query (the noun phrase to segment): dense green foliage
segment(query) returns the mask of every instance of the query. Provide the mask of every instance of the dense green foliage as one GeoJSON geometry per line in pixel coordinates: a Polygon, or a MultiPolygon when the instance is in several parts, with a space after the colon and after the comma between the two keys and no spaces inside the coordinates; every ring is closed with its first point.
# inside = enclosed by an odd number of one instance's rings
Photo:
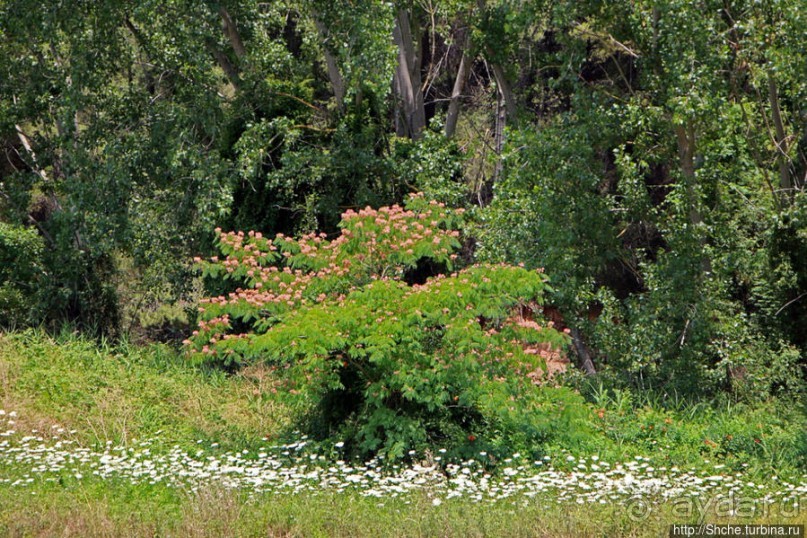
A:
{"type": "Polygon", "coordinates": [[[394,0],[224,0],[62,1],[0,0],[0,470],[0,535],[153,536],[487,536],[655,536],[684,521],[803,523],[807,448],[804,404],[807,354],[807,17],[803,0],[394,0]],[[679,500],[694,501],[700,508],[683,518],[679,500]],[[750,497],[758,500],[751,515],[737,510],[750,497]],[[437,482],[420,482],[425,469],[437,482]]]}
{"type": "Polygon", "coordinates": [[[664,391],[709,393],[726,388],[744,397],[763,397],[801,385],[804,347],[803,273],[792,260],[801,253],[804,230],[790,215],[802,214],[805,165],[804,79],[787,74],[805,68],[804,35],[798,28],[802,15],[793,3],[696,6],[639,2],[595,7],[580,2],[567,14],[575,30],[552,33],[554,50],[539,50],[539,63],[554,64],[555,58],[584,64],[582,70],[556,70],[541,83],[567,101],[554,113],[542,118],[540,129],[520,125],[511,135],[512,153],[490,209],[482,212],[481,243],[488,256],[545,267],[562,285],[555,297],[571,325],[578,326],[600,365],[633,386],[664,391]]]}
{"type": "Polygon", "coordinates": [[[41,260],[43,248],[42,242],[35,230],[28,229],[0,222],[0,319],[0,323],[5,329],[19,325],[23,326],[31,321],[33,306],[38,295],[38,285],[41,281],[41,260]]]}

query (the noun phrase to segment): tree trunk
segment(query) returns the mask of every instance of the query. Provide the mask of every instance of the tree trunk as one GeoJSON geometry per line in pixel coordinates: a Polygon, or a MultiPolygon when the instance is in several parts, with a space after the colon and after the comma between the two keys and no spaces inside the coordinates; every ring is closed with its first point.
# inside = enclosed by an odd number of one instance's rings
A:
{"type": "Polygon", "coordinates": [[[588,347],[585,343],[580,332],[577,328],[570,328],[570,334],[572,338],[572,343],[579,361],[578,367],[585,372],[586,375],[594,375],[597,373],[588,347]]]}
{"type": "Polygon", "coordinates": [[[402,106],[399,116],[396,120],[398,134],[414,139],[418,139],[426,125],[424,103],[421,82],[419,51],[416,47],[412,35],[408,11],[399,8],[393,33],[394,41],[398,48],[398,63],[394,77],[395,86],[402,106]]]}
{"type": "Polygon", "coordinates": [[[208,48],[218,64],[221,68],[234,88],[237,90],[240,85],[240,77],[237,68],[232,63],[225,53],[217,49],[214,43],[208,43],[208,48]]]}
{"type": "Polygon", "coordinates": [[[690,221],[693,225],[697,225],[703,222],[702,217],[697,207],[697,203],[694,187],[696,180],[694,157],[695,147],[695,138],[694,129],[690,126],[677,125],[675,128],[677,139],[679,158],[682,173],[687,183],[686,188],[690,208],[689,213],[690,221]]]}
{"type": "Polygon", "coordinates": [[[346,93],[345,84],[340,72],[336,58],[329,47],[328,30],[318,17],[314,16],[314,21],[322,42],[322,46],[323,50],[329,79],[332,86],[338,110],[344,112],[344,100],[346,93]]]}
{"type": "Polygon", "coordinates": [[[782,199],[788,200],[792,197],[793,185],[790,170],[788,152],[788,143],[779,105],[779,100],[777,86],[772,73],[768,73],[768,95],[775,132],[774,142],[775,142],[780,178],[780,188],[783,193],[782,199]]]}
{"type": "Polygon", "coordinates": [[[493,200],[494,186],[498,181],[501,175],[503,168],[503,164],[501,156],[503,152],[505,140],[505,131],[507,119],[507,111],[503,95],[502,93],[497,93],[496,112],[494,127],[494,150],[497,157],[492,176],[486,180],[479,190],[478,195],[478,202],[480,207],[485,207],[493,200]]]}
{"type": "Polygon", "coordinates": [[[491,63],[491,67],[493,71],[499,93],[503,101],[508,117],[515,119],[517,111],[515,97],[505,75],[502,67],[495,63],[491,63]]]}
{"type": "Polygon", "coordinates": [[[43,181],[45,185],[49,187],[51,186],[50,181],[45,171],[39,166],[37,157],[29,138],[18,124],[14,125],[18,139],[25,150],[31,161],[30,163],[26,163],[43,181]]]}
{"type": "MultiPolygon", "coordinates": [[[[695,161],[694,157],[696,144],[696,138],[694,129],[691,124],[688,125],[677,125],[675,126],[680,164],[687,194],[689,209],[688,213],[690,222],[695,228],[704,222],[698,207],[698,202],[695,189],[697,179],[695,171],[695,161]]],[[[711,273],[711,262],[708,256],[704,254],[701,263],[703,272],[707,275],[711,273]]],[[[700,240],[705,244],[705,239],[700,240]]]]}
{"type": "Polygon", "coordinates": [[[455,133],[460,110],[460,103],[466,82],[470,73],[471,67],[473,60],[466,52],[467,44],[463,48],[461,60],[455,80],[448,109],[445,127],[445,136],[449,138],[453,137],[455,133]]]}
{"type": "MultiPolygon", "coordinates": [[[[128,17],[124,17],[124,25],[132,35],[139,48],[146,57],[147,62],[151,63],[153,62],[148,45],[146,41],[139,30],[128,17]]],[[[141,66],[146,87],[150,94],[153,95],[157,93],[157,86],[150,66],[146,65],[146,62],[138,62],[141,66]]]]}
{"type": "MultiPolygon", "coordinates": [[[[491,178],[482,185],[478,197],[481,206],[487,205],[493,197],[493,187],[500,177],[503,167],[501,156],[505,141],[505,128],[509,117],[513,122],[517,116],[517,108],[515,96],[507,79],[504,68],[497,62],[491,60],[496,56],[488,46],[485,53],[487,63],[492,71],[497,88],[497,98],[496,115],[494,129],[494,147],[498,158],[491,178]]],[[[477,0],[477,7],[483,13],[487,10],[486,0],[477,0]]]]}
{"type": "MultiPolygon", "coordinates": [[[[506,77],[503,67],[497,62],[488,61],[493,71],[498,90],[504,102],[507,113],[511,118],[515,119],[517,112],[517,107],[514,94],[506,77]]],[[[477,7],[483,12],[487,9],[485,0],[477,0],[477,7]]],[[[489,59],[495,57],[492,51],[488,48],[485,52],[489,59]]]]}

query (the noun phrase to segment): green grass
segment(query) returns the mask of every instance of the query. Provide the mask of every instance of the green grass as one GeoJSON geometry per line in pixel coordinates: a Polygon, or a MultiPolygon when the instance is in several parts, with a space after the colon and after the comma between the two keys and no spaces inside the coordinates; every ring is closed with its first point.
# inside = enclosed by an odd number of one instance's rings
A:
{"type": "Polygon", "coordinates": [[[599,435],[592,438],[591,443],[618,460],[638,455],[654,457],[658,461],[678,465],[698,466],[704,463],[720,463],[735,469],[748,467],[764,475],[773,468],[797,472],[804,465],[805,449],[805,415],[803,405],[794,399],[770,400],[753,404],[734,402],[727,396],[711,402],[663,401],[651,395],[637,398],[617,392],[616,394],[600,394],[592,404],[595,409],[594,429],[599,435]]]}
{"type": "Polygon", "coordinates": [[[78,443],[85,446],[101,444],[108,440],[125,445],[133,439],[151,438],[159,432],[169,432],[172,442],[189,445],[199,439],[214,439],[225,447],[254,443],[264,437],[279,434],[289,423],[293,411],[272,393],[274,380],[265,369],[250,368],[232,377],[219,371],[191,368],[183,358],[166,345],[145,347],[96,345],[92,342],[67,336],[57,342],[34,332],[12,335],[0,335],[0,408],[17,410],[22,422],[17,424],[17,431],[28,432],[35,429],[48,433],[55,426],[76,432],[73,436],[78,443]]]}
{"type": "Polygon", "coordinates": [[[216,537],[319,536],[389,538],[404,536],[423,537],[440,536],[451,537],[502,536],[523,537],[667,536],[669,523],[772,523],[806,524],[807,515],[803,513],[787,518],[778,515],[777,509],[757,517],[729,518],[721,515],[719,510],[709,510],[686,517],[672,505],[664,505],[640,518],[630,505],[572,505],[534,504],[518,506],[503,502],[478,505],[462,500],[449,501],[435,508],[424,494],[380,503],[348,493],[310,496],[296,495],[249,497],[242,493],[213,488],[191,493],[180,492],[163,487],[95,483],[75,489],[21,491],[0,490],[4,502],[0,515],[0,533],[4,536],[67,536],[86,537],[105,536],[216,537]]]}
{"type": "MultiPolygon", "coordinates": [[[[68,476],[58,481],[37,480],[25,488],[0,482],[0,536],[174,536],[178,537],[321,536],[370,537],[407,536],[666,536],[669,522],[730,522],[807,523],[807,514],[776,510],[732,518],[715,506],[693,513],[682,513],[679,506],[663,502],[638,518],[634,504],[559,504],[539,497],[530,502],[506,500],[478,504],[467,498],[449,499],[435,507],[427,490],[389,499],[368,498],[351,491],[312,494],[252,493],[207,486],[191,492],[158,484],[133,484],[121,479],[102,479],[91,476],[79,481],[68,476]]],[[[254,367],[235,375],[193,367],[169,347],[102,346],[67,335],[55,340],[35,332],[0,335],[0,409],[17,412],[16,430],[22,435],[50,435],[64,428],[60,437],[74,440],[79,446],[136,445],[135,440],[159,438],[155,452],[175,443],[192,450],[199,440],[221,443],[221,451],[256,447],[264,439],[287,435],[301,410],[289,407],[275,389],[275,380],[268,370],[254,367]]],[[[718,462],[733,470],[738,468],[773,488],[772,474],[802,480],[803,413],[791,404],[770,401],[755,405],[679,403],[671,406],[659,401],[603,392],[579,412],[588,414],[591,426],[588,440],[575,447],[546,447],[562,467],[569,449],[576,455],[598,454],[602,460],[621,461],[634,455],[648,456],[661,464],[710,469],[718,462]]],[[[0,476],[15,477],[12,464],[0,467],[0,476]]]]}

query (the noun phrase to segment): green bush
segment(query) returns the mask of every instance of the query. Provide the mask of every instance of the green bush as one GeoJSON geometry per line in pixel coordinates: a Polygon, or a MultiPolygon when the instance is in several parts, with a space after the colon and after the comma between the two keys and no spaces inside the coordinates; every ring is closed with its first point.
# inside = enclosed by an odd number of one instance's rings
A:
{"type": "Polygon", "coordinates": [[[187,343],[197,359],[234,366],[259,360],[272,365],[285,381],[289,397],[305,398],[312,407],[307,423],[316,433],[346,442],[348,452],[364,455],[380,453],[391,458],[403,457],[410,450],[441,446],[457,457],[481,450],[500,454],[520,446],[537,448],[562,434],[576,431],[582,399],[570,390],[536,386],[534,379],[542,377],[546,359],[556,358],[569,338],[538,318],[536,309],[548,287],[543,272],[505,265],[476,265],[450,274],[456,261],[461,213],[413,195],[406,209],[396,206],[343,214],[340,235],[332,240],[311,233],[296,241],[280,235],[273,242],[256,233],[221,233],[218,245],[227,258],[200,262],[207,276],[226,278],[240,287],[228,295],[205,299],[200,309],[199,329],[187,343]]]}
{"type": "Polygon", "coordinates": [[[36,304],[42,275],[42,266],[43,242],[35,230],[0,222],[0,327],[7,328],[26,324],[31,321],[36,304]]]}

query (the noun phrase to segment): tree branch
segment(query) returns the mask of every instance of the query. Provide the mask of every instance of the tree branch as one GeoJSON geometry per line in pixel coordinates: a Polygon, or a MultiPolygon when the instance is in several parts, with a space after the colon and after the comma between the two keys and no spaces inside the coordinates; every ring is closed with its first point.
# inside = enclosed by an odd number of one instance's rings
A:
{"type": "Polygon", "coordinates": [[[235,23],[226,8],[222,6],[219,10],[219,14],[222,20],[222,28],[225,35],[228,39],[236,55],[240,59],[246,55],[246,50],[235,23]]]}
{"type": "Polygon", "coordinates": [[[241,82],[237,68],[232,63],[225,53],[217,48],[212,42],[208,42],[207,47],[210,52],[227,77],[230,82],[236,90],[239,89],[241,82]]]}

